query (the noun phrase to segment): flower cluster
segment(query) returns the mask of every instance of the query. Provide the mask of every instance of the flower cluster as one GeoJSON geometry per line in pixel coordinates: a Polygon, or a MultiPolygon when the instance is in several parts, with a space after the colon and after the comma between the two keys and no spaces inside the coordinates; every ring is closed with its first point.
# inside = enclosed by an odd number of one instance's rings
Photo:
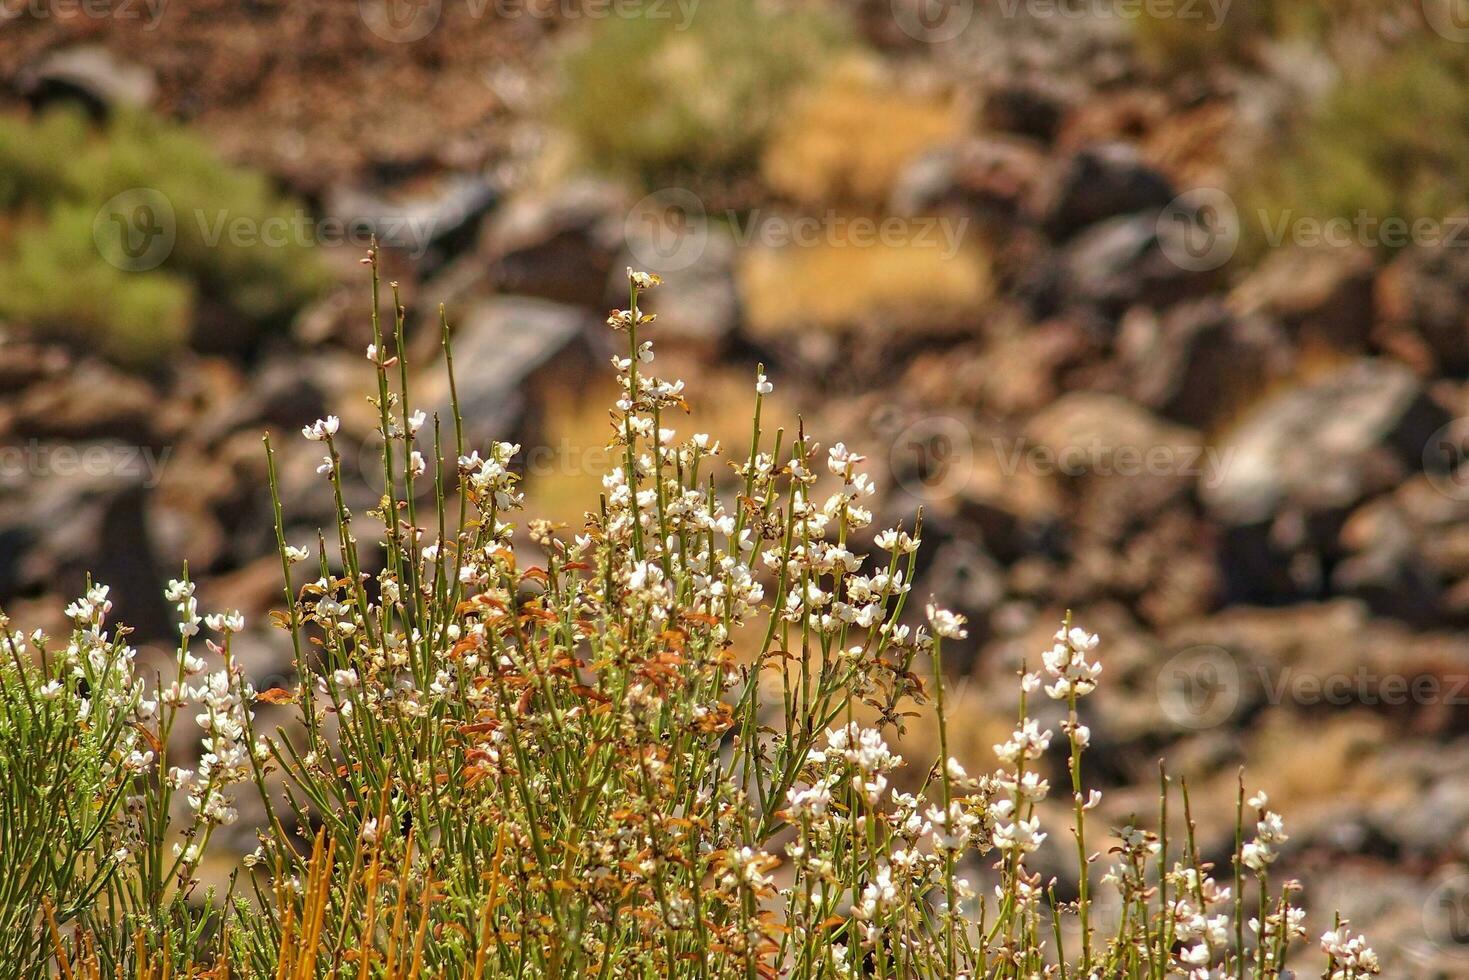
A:
{"type": "MultiPolygon", "coordinates": [[[[107,626],[108,590],[98,586],[67,609],[75,627],[60,664],[25,688],[97,737],[98,799],[115,799],[94,865],[127,925],[116,944],[143,943],[140,959],[179,951],[178,934],[212,943],[216,973],[308,977],[342,965],[356,976],[771,976],[1118,977],[1278,977],[1305,930],[1293,882],[1272,896],[1267,873],[1287,835],[1260,795],[1255,835],[1234,856],[1236,877],[1254,872],[1258,898],[1216,883],[1190,835],[1181,855],[1165,841],[1166,821],[1116,831],[1112,867],[1094,876],[1098,792],[1085,786],[1082,761],[1092,742],[1078,706],[1101,680],[1100,640],[1067,620],[1033,672],[1020,673],[1018,718],[992,770],[972,775],[950,751],[944,652],[969,639],[966,618],[933,602],[909,608],[922,534],[919,525],[873,528],[878,489],[858,451],[761,425],[771,379],[756,371],[750,448],[731,459],[712,436],[675,430],[686,385],[660,375],[640,297],[658,278],[628,270],[629,306],[607,316],[619,344],[611,468],[580,528],[525,519],[514,442],[467,447],[453,384],[448,417],[429,420],[409,405],[401,304],[390,332],[374,313],[372,347],[384,483],[380,501],[365,516],[381,525],[382,541],[360,546],[361,519],[346,508],[335,415],[303,428],[302,436],[328,450],[320,471],[333,490],[338,527],[313,550],[287,544],[272,451],[269,460],[287,607],[271,619],[290,639],[297,683],[255,692],[231,645],[246,624],[236,612],[202,613],[187,577],[169,584],[179,639],[169,678],[151,695],[135,674],[135,653],[107,626]],[[240,820],[238,796],[252,785],[261,800],[260,846],[246,864],[268,913],[236,896],[214,930],[187,901],[215,829],[240,820]],[[938,756],[914,766],[892,748],[916,716],[937,730],[938,756]],[[193,715],[203,750],[190,766],[168,747],[177,716],[193,715]],[[293,723],[257,737],[253,706],[262,701],[294,710],[293,723]],[[1115,932],[1095,922],[1096,888],[1112,888],[1125,910],[1115,932]],[[1043,876],[1067,840],[1076,843],[1074,879],[1043,876]],[[1029,713],[1039,690],[1050,698],[1046,724],[1029,713]]],[[[1372,950],[1340,926],[1322,941],[1335,977],[1377,972],[1372,950]]],[[[83,923],[97,934],[116,926],[101,914],[83,923]]],[[[12,655],[27,641],[5,632],[12,655]]]]}

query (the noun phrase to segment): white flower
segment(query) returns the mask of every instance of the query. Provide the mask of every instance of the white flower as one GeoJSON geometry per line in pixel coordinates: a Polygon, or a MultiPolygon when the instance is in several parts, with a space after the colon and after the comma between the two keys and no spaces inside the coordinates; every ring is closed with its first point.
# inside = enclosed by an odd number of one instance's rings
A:
{"type": "Polygon", "coordinates": [[[221,613],[211,614],[205,617],[205,624],[213,631],[223,633],[237,633],[244,629],[244,617],[236,610],[232,610],[227,613],[221,613]]]}
{"type": "Polygon", "coordinates": [[[320,419],[310,425],[303,427],[302,432],[307,439],[313,441],[324,441],[334,434],[339,430],[340,420],[337,416],[330,415],[325,419],[320,419]]]}
{"type": "Polygon", "coordinates": [[[912,537],[906,532],[895,528],[885,530],[876,535],[874,542],[877,547],[885,551],[902,555],[908,554],[919,548],[920,540],[912,537]]]}
{"type": "Polygon", "coordinates": [[[1275,859],[1276,855],[1268,846],[1257,841],[1251,841],[1244,844],[1241,854],[1241,860],[1248,867],[1257,872],[1263,872],[1275,859]]]}
{"type": "Polygon", "coordinates": [[[1178,954],[1180,961],[1192,966],[1204,966],[1210,962],[1210,953],[1207,944],[1200,943],[1192,947],[1188,947],[1178,954]]]}
{"type": "Polygon", "coordinates": [[[849,466],[862,462],[866,457],[849,451],[843,442],[838,442],[829,449],[828,456],[828,468],[835,475],[844,476],[849,466]]]}
{"type": "Polygon", "coordinates": [[[630,282],[639,289],[649,289],[661,284],[662,280],[658,275],[635,270],[628,266],[627,275],[630,282]]]}
{"type": "Polygon", "coordinates": [[[1029,820],[1020,820],[1013,823],[998,825],[994,833],[995,846],[1004,851],[1014,850],[1023,853],[1030,853],[1037,849],[1048,835],[1039,831],[1039,817],[1033,817],[1029,820]]]}
{"type": "Polygon", "coordinates": [[[773,386],[768,380],[764,373],[759,373],[755,387],[757,393],[763,395],[773,393],[773,386]]]}
{"type": "Polygon", "coordinates": [[[1380,965],[1375,953],[1366,943],[1365,937],[1352,934],[1344,922],[1339,927],[1323,934],[1321,938],[1321,949],[1337,961],[1338,972],[1331,974],[1332,979],[1380,974],[1380,965]]]}
{"type": "Polygon", "coordinates": [[[1012,734],[1009,742],[994,745],[994,750],[1001,760],[1011,765],[1017,765],[1029,760],[1039,758],[1049,746],[1052,736],[1052,730],[1040,731],[1036,719],[1027,718],[1012,734]]]}
{"type": "Polygon", "coordinates": [[[1051,698],[1058,700],[1084,696],[1094,690],[1102,669],[1100,664],[1088,661],[1087,654],[1096,649],[1100,638],[1074,626],[1069,631],[1063,628],[1055,636],[1056,643],[1042,655],[1046,672],[1056,681],[1044,689],[1051,698]]]}
{"type": "Polygon", "coordinates": [[[937,606],[933,603],[928,603],[926,610],[928,621],[934,634],[942,638],[963,639],[968,635],[964,627],[967,621],[965,617],[937,606]]]}

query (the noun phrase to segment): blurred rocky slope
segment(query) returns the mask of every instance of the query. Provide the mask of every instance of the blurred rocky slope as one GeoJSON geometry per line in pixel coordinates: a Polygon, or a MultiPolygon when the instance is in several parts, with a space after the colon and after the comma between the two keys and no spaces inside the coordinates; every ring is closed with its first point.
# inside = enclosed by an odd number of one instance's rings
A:
{"type": "MultiPolygon", "coordinates": [[[[137,104],[188,123],[233,161],[259,170],[345,233],[321,247],[339,282],[283,330],[259,335],[228,356],[189,350],[140,372],[10,323],[0,363],[0,603],[21,623],[51,625],[89,572],[112,585],[121,616],[155,645],[171,629],[158,586],[187,561],[207,607],[238,607],[262,628],[253,645],[261,679],[286,670],[280,643],[262,627],[280,592],[260,434],[273,434],[293,543],[310,543],[332,506],[298,426],[333,412],[362,456],[358,509],[374,498],[365,289],[356,260],[367,235],[378,234],[408,306],[410,347],[425,407],[443,409],[436,306],[448,304],[472,440],[512,438],[526,446],[529,492],[568,522],[592,496],[603,460],[606,343],[600,324],[626,265],[661,268],[659,347],[707,404],[696,422],[737,446],[754,362],[764,361],[785,410],[802,413],[809,431],[866,451],[883,490],[878,527],[924,510],[926,556],[919,588],[971,617],[962,743],[977,768],[1011,716],[1006,675],[1039,652],[1063,609],[1106,637],[1109,683],[1088,707],[1108,819],[1150,812],[1159,756],[1189,778],[1211,855],[1229,853],[1236,769],[1244,760],[1294,823],[1291,859],[1321,903],[1342,905],[1402,976],[1465,976],[1469,942],[1431,910],[1469,896],[1469,785],[1461,775],[1469,754],[1469,408],[1469,238],[1320,246],[1297,237],[1251,253],[1252,199],[1241,190],[1279,128],[1332,96],[1353,66],[1387,58],[1433,29],[1391,4],[1345,11],[1324,34],[1242,37],[1255,23],[1222,27],[1241,51],[1201,50],[1190,67],[1161,66],[1135,22],[1043,4],[957,4],[962,30],[902,0],[803,5],[845,25],[809,78],[793,78],[751,140],[704,161],[647,153],[609,174],[581,160],[557,105],[560,58],[603,24],[561,5],[441,6],[423,37],[411,21],[375,22],[364,5],[200,2],[137,19],[47,16],[7,24],[0,69],[12,113],[79,99],[97,117],[137,104]]],[[[699,32],[672,29],[658,64],[700,93],[699,32]]],[[[768,92],[714,85],[738,107],[768,92]]]]}

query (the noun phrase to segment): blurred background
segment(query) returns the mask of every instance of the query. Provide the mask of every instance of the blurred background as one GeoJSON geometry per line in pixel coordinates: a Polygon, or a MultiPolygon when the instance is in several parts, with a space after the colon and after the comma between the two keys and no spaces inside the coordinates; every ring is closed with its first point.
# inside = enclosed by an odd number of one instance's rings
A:
{"type": "Polygon", "coordinates": [[[1090,700],[1091,770],[1111,826],[1154,810],[1159,757],[1189,781],[1207,855],[1227,868],[1239,765],[1289,818],[1288,862],[1316,908],[1338,907],[1371,936],[1391,976],[1469,976],[1469,525],[1469,10],[1464,0],[810,0],[0,0],[0,605],[22,627],[63,628],[62,608],[95,574],[142,646],[167,645],[173,626],[160,586],[187,562],[205,609],[241,608],[257,689],[284,682],[290,647],[266,620],[281,594],[261,435],[273,434],[292,544],[312,544],[333,506],[298,427],[330,412],[342,418],[358,511],[376,501],[366,248],[375,236],[402,295],[419,404],[445,409],[437,307],[448,308],[472,446],[497,437],[523,443],[530,512],[577,526],[609,464],[606,310],[625,301],[625,266],[660,272],[668,283],[652,295],[661,373],[689,381],[694,415],[678,426],[746,447],[755,364],[776,384],[771,417],[865,452],[880,488],[874,530],[924,511],[925,555],[917,589],[970,616],[952,734],[972,772],[986,769],[1013,716],[1013,671],[1039,654],[1065,609],[1103,637],[1107,684],[1090,700]]]}

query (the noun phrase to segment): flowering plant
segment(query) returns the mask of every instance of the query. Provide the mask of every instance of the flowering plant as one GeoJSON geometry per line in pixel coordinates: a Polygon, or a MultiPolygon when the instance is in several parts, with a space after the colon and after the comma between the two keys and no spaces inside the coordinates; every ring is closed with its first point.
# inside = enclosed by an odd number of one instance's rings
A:
{"type": "MultiPolygon", "coordinates": [[[[873,481],[841,442],[823,451],[802,430],[766,432],[762,400],[773,387],[762,371],[755,382],[751,451],[719,473],[720,443],[669,427],[685,386],[659,376],[640,297],[659,280],[629,270],[629,305],[608,318],[626,346],[612,361],[621,386],[611,437],[618,461],[581,529],[524,522],[513,444],[466,447],[455,393],[452,418],[430,420],[410,404],[399,311],[390,338],[374,316],[373,362],[385,493],[362,517],[345,506],[338,420],[329,416],[302,431],[325,450],[320,471],[335,492],[337,529],[312,550],[287,543],[272,449],[267,444],[287,607],[275,617],[294,645],[296,684],[256,692],[230,648],[244,624],[236,613],[202,616],[187,578],[167,587],[180,615],[174,675],[150,689],[136,673],[124,630],[107,630],[107,589],[98,586],[69,610],[76,628],[64,646],[4,629],[7,662],[0,669],[0,758],[7,853],[26,856],[1,874],[10,962],[72,976],[437,977],[543,976],[1280,977],[1305,933],[1294,882],[1272,891],[1269,871],[1287,834],[1262,794],[1248,801],[1257,829],[1240,836],[1230,882],[1217,881],[1189,834],[1170,850],[1165,777],[1156,829],[1123,828],[1105,871],[1087,821],[1101,794],[1084,789],[1082,761],[1091,739],[1077,709],[1102,676],[1098,638],[1068,621],[1020,685],[1019,718],[994,771],[973,777],[948,751],[943,645],[967,636],[964,617],[929,603],[917,622],[908,614],[921,522],[871,533],[873,481]],[[263,808],[258,844],[222,905],[190,903],[213,831],[238,820],[238,795],[254,790],[263,808]],[[1077,871],[1073,895],[1033,870],[1052,743],[1064,744],[1077,871]],[[913,714],[933,708],[940,753],[912,768],[889,744],[913,714]],[[192,771],[172,764],[169,735],[184,712],[194,712],[204,751],[192,771]],[[294,705],[295,724],[267,735],[255,729],[257,704],[294,705]],[[1037,691],[1063,708],[1059,742],[1027,709],[1037,691]],[[1115,929],[1093,921],[1098,888],[1115,890],[1124,911],[1115,929]],[[370,563],[355,530],[367,519],[382,526],[381,559],[370,563]],[[53,858],[35,856],[47,834],[70,845],[53,858]]],[[[1376,974],[1374,953],[1340,921],[1322,939],[1328,978],[1376,974]]]]}

